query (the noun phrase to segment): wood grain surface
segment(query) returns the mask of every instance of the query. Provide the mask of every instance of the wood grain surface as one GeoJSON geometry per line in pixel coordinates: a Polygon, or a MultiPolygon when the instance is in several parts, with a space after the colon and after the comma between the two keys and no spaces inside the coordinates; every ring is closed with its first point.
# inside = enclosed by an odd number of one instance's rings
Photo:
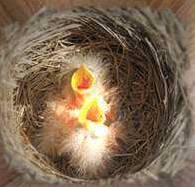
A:
{"type": "Polygon", "coordinates": [[[150,5],[151,7],[160,9],[169,8],[173,10],[175,12],[183,19],[187,18],[189,13],[189,7],[193,0],[0,0],[0,27],[2,27],[14,22],[24,23],[28,18],[40,9],[40,8],[45,6],[60,9],[68,9],[74,6],[100,6],[102,7],[121,6],[125,7],[130,6],[145,6],[150,5]]]}
{"type": "Polygon", "coordinates": [[[76,6],[92,6],[108,8],[109,7],[116,7],[123,6],[121,7],[144,6],[149,6],[154,9],[158,9],[160,10],[168,8],[174,12],[180,17],[183,22],[188,22],[190,17],[191,17],[190,13],[191,5],[194,4],[195,0],[0,0],[0,44],[4,39],[3,30],[6,26],[16,22],[20,24],[24,24],[30,17],[43,7],[47,7],[62,10],[69,9],[76,6]]]}

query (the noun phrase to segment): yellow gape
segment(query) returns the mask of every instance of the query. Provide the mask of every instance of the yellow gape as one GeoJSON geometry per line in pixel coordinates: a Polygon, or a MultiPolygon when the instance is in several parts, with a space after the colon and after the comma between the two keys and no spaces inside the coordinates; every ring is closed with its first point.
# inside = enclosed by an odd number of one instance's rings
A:
{"type": "Polygon", "coordinates": [[[104,111],[105,106],[104,106],[105,104],[100,101],[98,97],[97,97],[90,99],[84,103],[84,104],[81,109],[79,118],[79,122],[83,124],[84,122],[84,124],[88,121],[90,121],[97,124],[102,124],[104,123],[106,119],[105,114],[105,109],[104,111]]]}
{"type": "Polygon", "coordinates": [[[74,72],[71,79],[71,84],[73,91],[79,95],[84,95],[85,98],[80,106],[78,119],[79,123],[87,130],[91,133],[99,137],[107,133],[107,126],[104,125],[104,124],[106,120],[106,113],[108,110],[108,105],[101,94],[97,94],[95,90],[96,90],[95,83],[96,82],[95,78],[93,74],[87,67],[85,64],[82,64],[81,67],[74,72]]]}
{"type": "Polygon", "coordinates": [[[107,126],[105,125],[104,124],[106,120],[106,112],[108,107],[106,102],[99,96],[92,98],[85,102],[80,111],[79,120],[80,123],[91,133],[92,133],[98,137],[103,136],[107,133],[107,126]]]}
{"type": "Polygon", "coordinates": [[[89,70],[85,64],[82,64],[80,68],[76,70],[72,76],[71,81],[71,85],[73,90],[78,93],[81,94],[87,93],[91,91],[96,81],[95,82],[95,77],[94,77],[92,72],[89,70]]]}

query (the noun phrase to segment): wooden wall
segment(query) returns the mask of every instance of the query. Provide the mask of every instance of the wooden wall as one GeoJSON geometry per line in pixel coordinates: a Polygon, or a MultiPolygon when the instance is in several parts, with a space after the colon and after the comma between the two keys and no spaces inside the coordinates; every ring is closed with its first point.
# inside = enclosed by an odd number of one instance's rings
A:
{"type": "Polygon", "coordinates": [[[149,5],[155,8],[163,9],[164,8],[170,8],[179,15],[183,18],[188,17],[188,12],[189,6],[193,0],[0,0],[0,27],[4,26],[17,21],[20,23],[24,23],[29,17],[41,8],[41,7],[46,6],[54,7],[60,9],[65,9],[70,8],[74,6],[99,6],[103,7],[118,6],[138,6],[149,5]]]}

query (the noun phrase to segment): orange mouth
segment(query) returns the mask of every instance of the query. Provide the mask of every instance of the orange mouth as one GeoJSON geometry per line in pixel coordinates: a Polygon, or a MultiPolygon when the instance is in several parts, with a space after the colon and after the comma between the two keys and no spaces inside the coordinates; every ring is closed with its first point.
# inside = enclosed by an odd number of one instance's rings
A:
{"type": "Polygon", "coordinates": [[[87,101],[84,104],[81,108],[79,119],[79,120],[81,124],[85,124],[89,121],[90,121],[96,124],[103,124],[106,120],[106,114],[105,116],[106,109],[107,107],[105,102],[99,97],[93,97],[95,98],[91,98],[87,101]]]}
{"type": "Polygon", "coordinates": [[[95,92],[95,82],[96,82],[95,78],[93,74],[87,67],[85,64],[82,64],[81,67],[76,70],[73,74],[71,78],[71,86],[73,90],[77,96],[77,98],[80,94],[83,98],[82,102],[79,108],[79,112],[78,119],[79,123],[87,130],[91,133],[97,135],[95,136],[100,136],[100,134],[105,134],[107,131],[107,126],[103,124],[106,122],[106,114],[108,110],[108,106],[106,102],[104,101],[103,96],[99,95],[95,92]]]}
{"type": "Polygon", "coordinates": [[[80,111],[79,120],[79,122],[83,125],[86,130],[96,137],[104,137],[107,135],[108,131],[108,127],[104,124],[106,120],[106,113],[108,106],[106,102],[99,96],[100,97],[95,97],[90,100],[85,102],[80,111]]]}
{"type": "Polygon", "coordinates": [[[78,93],[83,94],[89,92],[93,87],[95,83],[95,78],[92,73],[87,67],[85,64],[82,64],[81,67],[74,72],[71,79],[71,85],[73,90],[78,93]]]}

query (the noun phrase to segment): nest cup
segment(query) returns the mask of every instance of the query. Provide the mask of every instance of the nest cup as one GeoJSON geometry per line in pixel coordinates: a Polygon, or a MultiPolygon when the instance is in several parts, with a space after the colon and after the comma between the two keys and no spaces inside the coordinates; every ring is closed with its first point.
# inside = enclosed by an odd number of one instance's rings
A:
{"type": "MultiPolygon", "coordinates": [[[[128,180],[146,179],[161,173],[173,175],[179,171],[187,156],[191,125],[191,120],[185,88],[182,81],[182,76],[189,63],[185,53],[185,47],[182,40],[184,29],[181,24],[169,10],[161,13],[153,12],[148,9],[114,9],[104,10],[91,8],[87,9],[79,8],[65,13],[59,13],[47,10],[43,10],[32,18],[24,27],[20,29],[9,39],[8,43],[2,51],[1,78],[1,133],[8,158],[12,160],[12,164],[19,170],[39,180],[51,183],[60,182],[85,182],[121,178],[128,180]],[[115,139],[119,148],[116,152],[110,153],[109,157],[110,161],[104,168],[104,172],[99,171],[93,177],[87,173],[81,175],[75,168],[69,167],[69,159],[64,156],[49,156],[40,151],[38,147],[39,140],[37,137],[45,122],[43,115],[46,110],[48,99],[62,88],[64,78],[72,71],[72,60],[76,56],[83,58],[98,58],[98,67],[105,70],[104,84],[110,97],[117,98],[114,106],[117,110],[113,126],[117,128],[119,132],[115,139]]],[[[97,71],[99,77],[104,73],[97,71]]]]}

